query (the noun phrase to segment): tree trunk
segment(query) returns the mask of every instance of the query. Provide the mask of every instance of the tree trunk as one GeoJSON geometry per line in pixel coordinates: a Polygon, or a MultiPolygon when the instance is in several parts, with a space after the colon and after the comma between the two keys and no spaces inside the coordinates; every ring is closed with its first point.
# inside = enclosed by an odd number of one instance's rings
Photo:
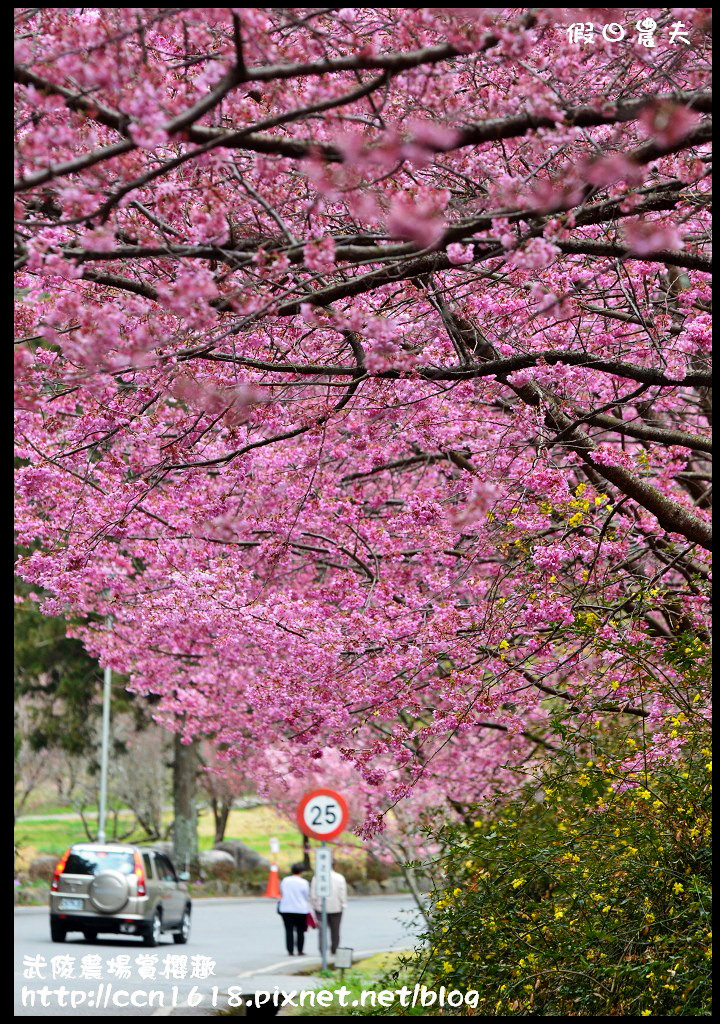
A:
{"type": "Polygon", "coordinates": [[[193,875],[197,875],[199,868],[197,827],[196,786],[198,761],[197,743],[183,744],[178,733],[174,736],[174,761],[173,784],[174,813],[173,840],[176,866],[178,871],[188,871],[193,875]]]}
{"type": "Polygon", "coordinates": [[[223,841],[230,812],[232,809],[232,798],[228,800],[211,797],[211,806],[213,813],[215,828],[215,834],[214,843],[217,844],[223,841]]]}

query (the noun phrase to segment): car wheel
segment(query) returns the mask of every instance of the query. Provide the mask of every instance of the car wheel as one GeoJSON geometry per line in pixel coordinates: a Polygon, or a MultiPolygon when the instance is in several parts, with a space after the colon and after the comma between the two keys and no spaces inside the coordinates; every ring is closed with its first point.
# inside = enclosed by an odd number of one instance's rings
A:
{"type": "Polygon", "coordinates": [[[177,944],[186,944],[189,938],[191,922],[191,917],[190,908],[186,907],[184,911],[179,931],[173,934],[174,942],[177,944]]]}
{"type": "Polygon", "coordinates": [[[154,947],[158,945],[160,941],[162,930],[162,919],[160,910],[156,910],[153,917],[149,932],[144,937],[144,945],[154,947]]]}
{"type": "Polygon", "coordinates": [[[54,942],[65,942],[67,931],[64,925],[51,921],[50,925],[51,935],[51,940],[54,942]]]}
{"type": "Polygon", "coordinates": [[[83,933],[85,940],[89,942],[96,942],[98,933],[96,929],[84,929],[83,933]]]}

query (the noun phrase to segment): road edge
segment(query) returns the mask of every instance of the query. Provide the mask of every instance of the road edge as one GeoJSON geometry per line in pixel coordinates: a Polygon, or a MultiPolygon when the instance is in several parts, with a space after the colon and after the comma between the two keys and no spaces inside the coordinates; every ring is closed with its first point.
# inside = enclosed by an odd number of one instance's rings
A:
{"type": "MultiPolygon", "coordinates": [[[[263,968],[238,974],[238,979],[256,977],[276,973],[281,967],[283,975],[305,974],[308,970],[316,967],[321,968],[322,962],[321,957],[309,957],[301,961],[289,960],[281,961],[263,968]]],[[[154,1011],[152,1016],[171,1016],[180,1010],[193,1009],[197,1011],[192,1015],[199,1016],[216,1016],[227,1008],[227,1003],[218,1006],[201,1013],[197,1012],[198,1008],[191,1007],[187,1002],[174,1007],[161,1007],[154,1011]]],[[[405,947],[381,948],[354,951],[353,958],[353,964],[369,957],[388,953],[407,953],[413,951],[414,946],[403,946],[405,947]]],[[[223,999],[227,999],[228,993],[222,993],[223,999]]]]}

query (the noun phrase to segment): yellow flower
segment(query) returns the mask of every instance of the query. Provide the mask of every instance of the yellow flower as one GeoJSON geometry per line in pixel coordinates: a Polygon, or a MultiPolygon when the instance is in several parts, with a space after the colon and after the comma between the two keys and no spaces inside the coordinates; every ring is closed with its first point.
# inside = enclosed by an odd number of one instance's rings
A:
{"type": "Polygon", "coordinates": [[[587,485],[584,483],[580,483],[575,490],[576,497],[580,497],[584,494],[587,489],[587,485]]]}
{"type": "Polygon", "coordinates": [[[648,1016],[652,1014],[650,1009],[644,1009],[646,1010],[642,1010],[640,1015],[644,1016],[648,1016]]]}
{"type": "Polygon", "coordinates": [[[454,966],[448,961],[443,962],[443,969],[446,973],[450,973],[454,970],[454,966]]]}
{"type": "Polygon", "coordinates": [[[453,891],[453,896],[457,896],[461,895],[462,891],[462,889],[456,887],[453,891]]]}
{"type": "Polygon", "coordinates": [[[617,680],[613,680],[610,684],[610,686],[611,690],[615,691],[619,688],[620,684],[621,683],[617,680]]]}
{"type": "Polygon", "coordinates": [[[564,917],[565,916],[563,911],[559,909],[555,909],[554,914],[555,919],[558,920],[564,917]]]}
{"type": "Polygon", "coordinates": [[[582,513],[577,513],[568,520],[568,525],[570,528],[574,528],[578,526],[582,523],[583,518],[582,513]]]}
{"type": "Polygon", "coordinates": [[[518,888],[524,883],[525,879],[521,877],[522,878],[517,878],[512,881],[513,888],[517,889],[518,888]]]}
{"type": "Polygon", "coordinates": [[[590,783],[590,779],[587,775],[583,773],[578,778],[578,785],[582,787],[587,787],[590,783]]]}
{"type": "Polygon", "coordinates": [[[677,882],[673,885],[673,892],[677,895],[685,891],[684,887],[681,883],[677,882]]]}
{"type": "Polygon", "coordinates": [[[502,640],[498,646],[500,650],[508,650],[510,645],[509,645],[508,641],[502,640]]]}

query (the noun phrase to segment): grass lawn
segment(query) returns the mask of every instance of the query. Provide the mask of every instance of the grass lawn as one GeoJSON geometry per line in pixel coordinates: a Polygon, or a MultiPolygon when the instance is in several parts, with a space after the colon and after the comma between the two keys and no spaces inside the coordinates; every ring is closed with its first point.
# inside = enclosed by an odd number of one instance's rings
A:
{"type": "MultiPolygon", "coordinates": [[[[341,981],[339,970],[333,971],[323,987],[331,992],[344,987],[349,991],[343,995],[347,1004],[343,1007],[335,999],[329,1006],[309,1005],[299,1008],[289,1008],[288,1016],[327,1016],[362,1015],[351,1003],[356,1002],[358,1006],[375,1007],[374,1016],[399,1015],[393,1012],[394,1006],[384,1007],[379,1004],[374,1004],[372,995],[384,990],[390,991],[401,988],[403,984],[402,975],[401,958],[406,961],[412,958],[415,954],[407,953],[384,953],[359,961],[350,969],[344,972],[344,977],[341,981]],[[396,969],[401,971],[399,980],[388,980],[386,976],[390,971],[396,969]]],[[[408,1007],[403,1015],[426,1015],[421,1007],[408,1007]]]]}
{"type": "MultiPolygon", "coordinates": [[[[384,988],[392,989],[402,987],[403,981],[384,983],[383,978],[390,970],[400,967],[400,957],[407,961],[414,954],[406,953],[384,953],[359,961],[340,978],[340,972],[336,970],[328,971],[323,975],[321,971],[305,972],[306,976],[320,977],[324,979],[323,990],[334,991],[344,986],[348,991],[345,995],[346,1002],[350,1004],[356,1000],[359,1006],[363,999],[362,992],[366,993],[365,1002],[368,1007],[373,1004],[367,993],[380,991],[384,988]]],[[[308,996],[304,1007],[287,1007],[286,1014],[292,1016],[330,1016],[359,1015],[357,1010],[350,1005],[343,1007],[335,1000],[328,1006],[312,1005],[308,996]]],[[[245,1015],[239,1007],[221,1012],[217,1016],[234,1016],[245,1015]]],[[[418,1008],[408,1008],[408,1015],[426,1015],[418,1008]]],[[[378,1015],[387,1016],[381,1011],[378,1015]]]]}

